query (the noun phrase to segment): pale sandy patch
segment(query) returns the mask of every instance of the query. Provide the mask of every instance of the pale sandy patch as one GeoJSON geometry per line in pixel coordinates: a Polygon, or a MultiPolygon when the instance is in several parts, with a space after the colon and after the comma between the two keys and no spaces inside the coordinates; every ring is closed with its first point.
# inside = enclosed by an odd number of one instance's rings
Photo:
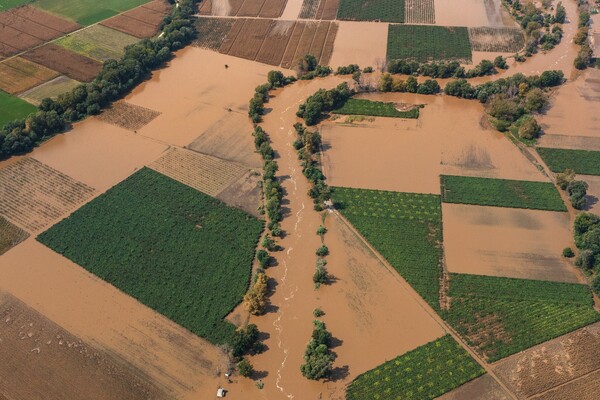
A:
{"type": "Polygon", "coordinates": [[[488,19],[484,2],[480,0],[434,0],[435,12],[435,24],[439,26],[462,26],[471,27],[488,26],[488,19]]]}
{"type": "Polygon", "coordinates": [[[335,69],[339,66],[345,66],[351,64],[357,64],[363,68],[369,66],[376,68],[386,63],[388,23],[360,22],[338,21],[339,28],[335,42],[331,59],[330,66],[335,69]]]}
{"type": "Polygon", "coordinates": [[[296,20],[298,17],[303,4],[303,0],[287,0],[287,2],[283,12],[280,18],[284,20],[296,20]]]}
{"type": "Polygon", "coordinates": [[[566,282],[579,282],[574,267],[561,256],[563,248],[570,246],[572,238],[569,227],[569,215],[565,213],[544,211],[443,203],[443,207],[444,245],[447,267],[449,272],[566,282]]]}

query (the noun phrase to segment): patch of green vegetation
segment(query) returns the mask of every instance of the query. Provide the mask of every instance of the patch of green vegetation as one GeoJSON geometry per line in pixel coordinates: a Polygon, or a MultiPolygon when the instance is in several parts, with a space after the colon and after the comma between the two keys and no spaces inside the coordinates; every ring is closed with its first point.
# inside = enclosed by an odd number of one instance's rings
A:
{"type": "Polygon", "coordinates": [[[600,175],[600,151],[577,150],[550,148],[544,148],[538,147],[537,150],[540,155],[551,171],[555,173],[562,172],[566,169],[570,169],[574,171],[578,174],[591,175],[600,175]]]}
{"type": "Polygon", "coordinates": [[[231,342],[236,327],[222,319],[243,299],[249,283],[254,250],[263,227],[262,221],[150,169],[144,168],[83,207],[38,237],[39,241],[111,284],[196,334],[216,343],[231,342]]]}
{"type": "Polygon", "coordinates": [[[35,0],[35,5],[44,10],[73,20],[82,25],[86,26],[103,20],[148,2],[148,0],[106,0],[102,1],[92,0],[79,0],[75,2],[71,0],[35,0]]]}
{"type": "Polygon", "coordinates": [[[0,127],[7,123],[16,119],[24,118],[37,110],[36,107],[25,101],[19,98],[2,91],[0,91],[0,127]]]}
{"type": "Polygon", "coordinates": [[[130,35],[99,25],[96,25],[59,39],[56,44],[83,55],[97,60],[102,62],[111,59],[119,59],[123,54],[126,46],[136,43],[138,39],[130,35]]]}
{"type": "Polygon", "coordinates": [[[338,11],[337,18],[341,20],[347,20],[370,21],[378,20],[384,22],[396,22],[400,23],[404,22],[405,16],[404,17],[405,5],[404,0],[372,0],[368,1],[360,0],[340,0],[338,11]]]}
{"type": "Polygon", "coordinates": [[[404,25],[390,24],[388,32],[387,55],[388,60],[406,59],[421,62],[449,60],[471,61],[472,57],[472,51],[467,28],[463,27],[445,27],[429,25],[404,25]]]}
{"type": "Polygon", "coordinates": [[[468,344],[489,361],[493,362],[538,344],[592,323],[599,319],[599,315],[593,308],[593,300],[590,288],[586,285],[565,283],[460,274],[451,274],[449,296],[452,300],[450,310],[442,311],[441,315],[464,337],[468,344]]]}
{"type": "Polygon", "coordinates": [[[409,283],[434,309],[439,310],[439,283],[441,272],[442,249],[440,245],[442,240],[441,207],[440,196],[433,195],[335,187],[331,193],[336,207],[377,250],[409,283]]]}
{"type": "Polygon", "coordinates": [[[399,111],[396,107],[394,103],[389,102],[389,103],[364,99],[353,99],[351,98],[341,107],[333,111],[333,113],[347,115],[353,115],[376,116],[384,117],[407,118],[415,119],[419,117],[419,107],[417,106],[407,111],[399,111]]]}
{"type": "Polygon", "coordinates": [[[33,2],[35,0],[3,0],[0,4],[0,11],[4,11],[13,8],[28,4],[33,2]]]}
{"type": "Polygon", "coordinates": [[[490,206],[558,211],[567,211],[559,193],[552,183],[484,178],[442,175],[441,180],[443,201],[449,203],[458,203],[490,206]]]}
{"type": "Polygon", "coordinates": [[[0,216],[0,255],[3,254],[27,238],[28,238],[29,234],[11,223],[4,218],[0,216]]]}
{"type": "Polygon", "coordinates": [[[419,347],[405,354],[387,362],[359,376],[348,386],[346,396],[347,400],[397,399],[433,399],[471,380],[483,375],[485,371],[449,334],[441,338],[419,347]]]}

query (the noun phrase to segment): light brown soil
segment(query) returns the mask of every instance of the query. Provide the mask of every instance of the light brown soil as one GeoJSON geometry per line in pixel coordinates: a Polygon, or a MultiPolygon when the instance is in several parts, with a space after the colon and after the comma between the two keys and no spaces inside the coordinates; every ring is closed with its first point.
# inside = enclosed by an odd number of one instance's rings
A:
{"type": "Polygon", "coordinates": [[[142,137],[124,129],[104,123],[93,117],[74,126],[73,130],[63,135],[56,136],[33,151],[32,157],[59,171],[95,188],[100,193],[117,184],[143,166],[155,160],[167,149],[166,145],[142,137]]]}
{"type": "Polygon", "coordinates": [[[330,27],[332,24],[326,21],[319,22],[317,29],[308,53],[314,55],[320,61],[324,46],[330,27]]]}
{"type": "Polygon", "coordinates": [[[504,389],[488,374],[486,374],[459,387],[437,398],[436,400],[507,400],[511,399],[504,389]]]}
{"type": "Polygon", "coordinates": [[[159,116],[161,112],[159,112],[135,105],[122,101],[115,103],[109,108],[103,111],[97,118],[102,121],[111,124],[133,131],[136,131],[142,128],[159,116]]]}
{"type": "Polygon", "coordinates": [[[376,68],[385,65],[386,61],[388,24],[384,23],[373,23],[340,21],[338,30],[331,58],[330,65],[334,69],[340,66],[346,66],[350,64],[357,64],[363,68],[369,66],[376,68]]]}
{"type": "Polygon", "coordinates": [[[265,1],[261,10],[259,16],[263,18],[277,18],[281,16],[284,9],[286,5],[287,0],[265,0],[265,1]]]}
{"type": "Polygon", "coordinates": [[[288,20],[294,20],[298,18],[303,4],[303,0],[287,0],[287,1],[281,16],[281,19],[288,20]]]}
{"type": "Polygon", "coordinates": [[[247,19],[244,24],[228,54],[234,56],[244,58],[251,60],[255,59],[262,45],[271,25],[272,20],[256,19],[247,19]]]}
{"type": "Polygon", "coordinates": [[[586,211],[589,211],[600,215],[600,176],[577,175],[577,178],[586,182],[589,186],[586,197],[587,203],[586,211]]]}
{"type": "Polygon", "coordinates": [[[273,65],[280,65],[296,23],[293,21],[273,21],[265,40],[261,47],[256,59],[257,62],[273,65]]]}
{"type": "Polygon", "coordinates": [[[231,206],[239,208],[256,217],[261,218],[258,208],[261,204],[262,190],[260,185],[261,179],[260,173],[253,171],[249,171],[236,181],[224,189],[218,194],[215,197],[231,206]]]}
{"type": "Polygon", "coordinates": [[[579,282],[573,266],[561,256],[562,249],[570,245],[572,238],[570,231],[569,215],[565,213],[544,211],[443,203],[444,246],[447,267],[450,272],[519,278],[569,282],[579,282]]]}
{"type": "Polygon", "coordinates": [[[124,14],[120,14],[116,16],[103,21],[100,24],[107,27],[126,33],[139,38],[144,38],[151,37],[157,33],[158,26],[147,23],[135,18],[131,18],[124,14]]]}
{"type": "Polygon", "coordinates": [[[23,58],[32,61],[50,68],[79,81],[91,81],[100,71],[102,67],[101,63],[92,59],[70,51],[53,43],[50,43],[23,54],[23,58]]]}
{"type": "Polygon", "coordinates": [[[289,41],[281,62],[281,66],[284,68],[291,68],[295,64],[296,60],[294,57],[304,30],[307,24],[301,22],[297,22],[294,27],[289,41]]]}
{"type": "Polygon", "coordinates": [[[558,388],[551,390],[539,396],[536,396],[531,399],[542,400],[562,400],[567,399],[590,400],[594,400],[597,398],[600,391],[600,371],[596,371],[588,375],[558,388]]]}
{"type": "Polygon", "coordinates": [[[215,196],[248,172],[248,168],[242,165],[226,161],[210,156],[182,149],[172,148],[156,161],[149,165],[150,168],[185,184],[195,189],[211,196],[215,196]]]}
{"type": "Polygon", "coordinates": [[[516,24],[503,6],[500,0],[486,0],[482,1],[472,0],[435,0],[434,4],[435,8],[435,24],[441,26],[491,27],[500,27],[505,26],[514,27],[516,24]]]}
{"type": "Polygon", "coordinates": [[[2,217],[0,217],[0,255],[4,254],[4,253],[25,240],[29,237],[29,234],[15,225],[10,223],[9,221],[2,217]]]}
{"type": "MultiPolygon", "coordinates": [[[[0,257],[0,288],[16,296],[72,335],[88,345],[121,359],[139,372],[138,376],[145,376],[169,398],[188,400],[214,397],[217,387],[225,383],[225,379],[219,376],[226,367],[226,360],[218,349],[89,273],[31,238],[0,257]]],[[[70,379],[66,382],[78,387],[82,385],[83,379],[70,379]]],[[[97,398],[90,396],[64,396],[58,398],[97,398]]],[[[56,389],[64,389],[69,385],[56,384],[56,389]]],[[[107,399],[121,399],[117,394],[107,399]]],[[[102,369],[95,367],[95,373],[99,373],[102,369]]],[[[99,383],[91,382],[90,388],[99,383]]],[[[38,356],[34,352],[27,356],[38,356]]],[[[52,383],[52,378],[44,381],[52,383]]],[[[93,377],[94,370],[89,375],[93,377]]]]}
{"type": "Polygon", "coordinates": [[[52,79],[59,75],[57,72],[40,65],[24,59],[20,57],[15,57],[0,63],[0,89],[11,94],[21,93],[52,79]]]}
{"type": "Polygon", "coordinates": [[[317,9],[316,19],[327,20],[334,20],[336,19],[339,6],[339,0],[321,0],[319,6],[318,11],[317,9]]]}
{"type": "Polygon", "coordinates": [[[0,356],[3,361],[0,365],[0,392],[9,399],[46,400],[81,399],[121,399],[125,400],[146,399],[167,399],[166,394],[153,384],[147,375],[106,350],[84,342],[11,295],[0,291],[0,335],[2,343],[0,347],[0,356]]]}
{"type": "Polygon", "coordinates": [[[538,140],[538,146],[544,147],[570,149],[589,150],[600,151],[600,136],[595,137],[589,136],[562,135],[554,134],[543,134],[538,140]]]}
{"type": "Polygon", "coordinates": [[[60,17],[43,11],[38,8],[31,6],[24,6],[9,10],[14,14],[32,21],[64,34],[69,33],[78,29],[82,27],[73,21],[66,19],[60,17]]]}
{"type": "MultiPolygon", "coordinates": [[[[596,323],[587,327],[537,346],[509,358],[499,363],[494,369],[501,379],[522,399],[548,390],[576,379],[592,372],[600,370],[600,325],[596,323]]],[[[591,399],[589,392],[582,397],[561,397],[557,395],[577,392],[577,383],[570,387],[565,387],[555,393],[539,397],[546,399],[591,399]]],[[[582,383],[588,380],[593,382],[594,375],[580,379],[578,383],[582,383]]],[[[589,385],[586,389],[590,389],[589,385]]]]}
{"type": "Polygon", "coordinates": [[[93,195],[94,189],[32,158],[23,158],[16,162],[10,163],[0,170],[0,214],[22,228],[30,232],[39,231],[85,202],[93,195]]]}

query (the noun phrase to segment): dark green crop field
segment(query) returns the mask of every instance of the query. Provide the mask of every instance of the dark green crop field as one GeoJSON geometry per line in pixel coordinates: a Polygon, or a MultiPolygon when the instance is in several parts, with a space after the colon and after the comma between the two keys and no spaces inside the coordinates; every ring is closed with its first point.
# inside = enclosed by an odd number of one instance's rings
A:
{"type": "Polygon", "coordinates": [[[556,173],[562,172],[566,169],[571,169],[579,174],[590,175],[600,175],[600,151],[577,150],[548,148],[537,148],[538,152],[550,169],[552,171],[556,173]]]}
{"type": "Polygon", "coordinates": [[[343,20],[370,21],[394,22],[401,23],[405,21],[405,4],[404,0],[340,0],[337,16],[338,19],[343,20]]]}
{"type": "Polygon", "coordinates": [[[333,111],[333,113],[348,115],[378,116],[383,117],[406,118],[415,119],[419,117],[419,108],[416,107],[407,111],[398,111],[393,103],[389,103],[378,101],[373,101],[365,99],[349,99],[343,106],[333,111]]]}
{"type": "Polygon", "coordinates": [[[388,60],[402,59],[423,62],[451,60],[458,60],[470,62],[472,58],[472,51],[467,28],[463,27],[445,27],[429,25],[408,25],[390,24],[388,32],[387,55],[388,60]]]}

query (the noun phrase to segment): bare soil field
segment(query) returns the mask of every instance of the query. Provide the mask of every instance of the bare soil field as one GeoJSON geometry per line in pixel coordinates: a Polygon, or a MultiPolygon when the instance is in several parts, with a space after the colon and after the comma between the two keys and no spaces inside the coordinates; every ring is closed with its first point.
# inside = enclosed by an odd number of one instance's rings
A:
{"type": "Polygon", "coordinates": [[[321,0],[319,4],[318,11],[317,9],[316,19],[327,20],[334,20],[336,19],[339,6],[339,0],[321,0]]]}
{"type": "Polygon", "coordinates": [[[7,57],[14,55],[21,51],[23,51],[43,43],[44,41],[26,33],[22,32],[7,25],[0,25],[0,42],[5,45],[9,46],[10,52],[5,52],[0,55],[7,57]],[[14,49],[16,50],[10,50],[10,48],[14,49]]]}
{"type": "Polygon", "coordinates": [[[91,81],[100,71],[102,67],[101,63],[92,59],[73,52],[55,44],[50,43],[23,54],[23,58],[45,66],[78,81],[91,81]]]}
{"type": "Polygon", "coordinates": [[[589,186],[587,193],[586,199],[587,201],[586,210],[600,215],[600,176],[578,175],[577,179],[584,180],[589,186]]]}
{"type": "Polygon", "coordinates": [[[444,203],[442,207],[444,244],[446,264],[448,272],[529,279],[579,283],[578,275],[573,266],[561,256],[562,249],[569,246],[571,242],[570,223],[568,213],[491,207],[444,203]]]}
{"type": "Polygon", "coordinates": [[[0,214],[27,231],[32,232],[41,230],[93,196],[94,189],[32,158],[23,158],[18,161],[0,169],[0,214]]]}
{"type": "Polygon", "coordinates": [[[590,400],[594,400],[598,395],[600,388],[600,371],[594,371],[594,372],[573,382],[570,382],[563,386],[556,388],[537,396],[531,398],[533,399],[542,400],[560,400],[567,399],[590,400]]]}
{"type": "Polygon", "coordinates": [[[172,6],[168,1],[164,0],[154,0],[149,2],[142,5],[141,7],[143,8],[147,8],[164,14],[168,14],[171,10],[172,6]]]}
{"type": "Polygon", "coordinates": [[[484,27],[468,28],[470,43],[474,51],[505,53],[515,53],[521,50],[525,45],[525,39],[524,34],[521,29],[504,27],[498,28],[484,27]]]}
{"type": "Polygon", "coordinates": [[[14,225],[4,218],[0,216],[0,255],[4,254],[4,253],[25,240],[29,237],[29,234],[25,231],[14,225]]]}
{"type": "MultiPolygon", "coordinates": [[[[60,338],[54,339],[51,344],[63,352],[75,350],[76,356],[80,357],[77,338],[100,354],[109,355],[126,363],[131,372],[135,371],[139,381],[144,376],[158,389],[157,398],[175,398],[185,400],[213,397],[217,387],[226,383],[221,374],[226,369],[226,361],[220,350],[158,314],[33,239],[29,239],[0,258],[0,288],[18,298],[69,333],[69,342],[75,342],[69,349],[66,342],[61,346],[57,343],[60,338]]],[[[38,378],[55,386],[52,390],[68,388],[70,383],[80,390],[88,390],[80,387],[87,378],[75,379],[80,374],[64,366],[65,370],[72,373],[66,385],[56,384],[44,374],[30,375],[29,380],[38,378]]],[[[41,353],[30,352],[35,346],[24,340],[19,344],[28,345],[24,357],[45,356],[46,344],[41,345],[41,353]]],[[[96,364],[88,374],[87,368],[80,362],[74,366],[90,377],[106,369],[96,364]]],[[[121,399],[119,393],[104,398],[92,393],[88,396],[63,396],[56,399],[77,398],[94,398],[121,399]]],[[[51,371],[58,376],[63,366],[60,358],[54,357],[56,368],[51,371]]],[[[117,390],[121,385],[106,383],[104,390],[117,390]]],[[[135,390],[135,381],[131,381],[128,390],[135,390]]],[[[88,387],[93,387],[102,382],[99,378],[88,387]]],[[[150,394],[139,399],[156,398],[150,394]]],[[[21,360],[21,356],[13,358],[15,362],[21,360]]],[[[119,377],[119,369],[114,369],[115,374],[119,377]]],[[[122,373],[121,378],[128,376],[122,373]]]]}
{"type": "Polygon", "coordinates": [[[339,26],[329,65],[334,69],[340,66],[345,66],[351,64],[357,64],[362,67],[371,66],[375,68],[385,66],[386,62],[388,27],[388,23],[369,23],[342,21],[339,26]]]}
{"type": "Polygon", "coordinates": [[[435,9],[433,0],[405,0],[404,3],[405,11],[404,9],[405,20],[404,22],[408,24],[435,24],[435,9]]]}
{"type": "Polygon", "coordinates": [[[36,63],[24,59],[20,57],[15,57],[0,63],[0,89],[8,93],[13,94],[21,93],[52,79],[58,76],[58,72],[54,71],[36,63]]]}
{"type": "Polygon", "coordinates": [[[593,399],[596,394],[592,389],[597,386],[597,379],[594,379],[600,371],[600,325],[597,323],[571,333],[541,344],[523,352],[515,355],[497,364],[494,369],[503,382],[522,399],[541,393],[569,382],[572,383],[535,397],[541,399],[593,399]],[[592,372],[595,373],[575,381],[576,379],[592,372]],[[572,398],[568,393],[574,394],[572,398]],[[590,385],[585,384],[587,380],[590,385]]]}
{"type": "Polygon", "coordinates": [[[248,168],[242,165],[199,153],[182,149],[172,148],[164,155],[149,165],[150,168],[197,190],[214,197],[248,172],[248,168]]]}
{"type": "Polygon", "coordinates": [[[515,27],[516,24],[510,15],[505,9],[500,0],[486,0],[482,1],[472,0],[435,0],[434,4],[435,12],[435,24],[442,26],[490,27],[515,27]]]}
{"type": "Polygon", "coordinates": [[[88,185],[95,188],[100,193],[115,185],[145,165],[154,161],[166,150],[168,146],[140,136],[122,128],[104,123],[95,118],[90,118],[75,125],[70,132],[55,137],[33,151],[32,157],[51,167],[88,185]]]}
{"type": "Polygon", "coordinates": [[[36,23],[47,27],[50,29],[66,34],[81,28],[81,26],[73,21],[59,17],[53,14],[45,12],[38,8],[31,6],[17,7],[9,11],[14,14],[36,23]]]}
{"type": "Polygon", "coordinates": [[[84,342],[8,293],[0,291],[0,333],[3,344],[0,348],[0,355],[3,361],[0,367],[0,393],[10,399],[34,400],[38,399],[51,400],[84,398],[105,399],[168,399],[167,395],[152,383],[148,376],[107,351],[84,342]]]}
{"type": "Polygon", "coordinates": [[[222,45],[225,38],[233,26],[235,21],[234,19],[204,17],[196,19],[196,29],[198,33],[198,38],[191,44],[196,47],[218,51],[222,45]]]}
{"type": "Polygon", "coordinates": [[[132,131],[136,131],[144,127],[160,115],[160,112],[149,109],[128,103],[124,101],[121,101],[114,104],[96,117],[104,122],[118,126],[132,131]]]}
{"type": "Polygon", "coordinates": [[[61,94],[71,90],[80,84],[80,82],[67,77],[63,75],[42,84],[22,93],[19,97],[35,105],[39,105],[44,98],[56,98],[61,94]]]}
{"type": "Polygon", "coordinates": [[[43,41],[49,41],[62,35],[62,33],[48,27],[22,17],[11,12],[0,13],[0,25],[1,23],[0,34],[4,27],[9,26],[17,30],[25,33],[43,41]]]}
{"type": "Polygon", "coordinates": [[[256,19],[246,19],[228,54],[234,56],[251,60],[255,60],[256,57],[263,43],[271,25],[272,20],[256,19]]]}
{"type": "Polygon", "coordinates": [[[248,171],[240,178],[232,183],[215,196],[218,199],[231,206],[239,208],[256,217],[261,218],[258,208],[262,203],[261,175],[254,171],[248,171]]]}
{"type": "Polygon", "coordinates": [[[286,6],[287,0],[205,0],[200,5],[199,12],[201,15],[224,16],[252,17],[271,18],[277,18],[281,16],[286,6]]]}
{"type": "Polygon", "coordinates": [[[131,18],[124,14],[121,14],[105,20],[100,23],[102,25],[139,38],[145,38],[154,36],[157,33],[158,25],[153,25],[135,18],[131,18]]]}
{"type": "Polygon", "coordinates": [[[257,54],[256,61],[271,65],[280,65],[295,26],[296,22],[292,21],[273,21],[265,40],[260,49],[259,53],[257,54]]]}
{"type": "Polygon", "coordinates": [[[330,185],[363,188],[423,193],[440,193],[439,175],[443,174],[540,181],[548,181],[507,138],[497,132],[482,125],[483,109],[480,104],[444,96],[425,96],[402,94],[371,94],[359,96],[373,100],[409,104],[425,104],[417,120],[375,118],[374,122],[347,124],[342,119],[325,124],[322,129],[324,144],[324,169],[330,185]],[[454,117],[461,114],[460,120],[454,117]],[[450,126],[447,121],[454,121],[450,126]]]}
{"type": "Polygon", "coordinates": [[[501,386],[488,374],[486,374],[459,387],[437,398],[436,400],[505,400],[512,399],[501,386]]]}
{"type": "Polygon", "coordinates": [[[156,11],[151,8],[147,8],[142,6],[133,9],[123,14],[127,17],[141,21],[151,25],[157,27],[161,24],[164,18],[167,14],[169,10],[165,12],[156,11]]]}
{"type": "Polygon", "coordinates": [[[300,22],[296,22],[293,29],[282,59],[281,64],[282,68],[291,68],[296,61],[295,57],[296,51],[304,30],[306,26],[306,24],[300,22]]]}
{"type": "Polygon", "coordinates": [[[600,151],[600,136],[580,136],[570,135],[548,134],[543,134],[538,140],[538,145],[541,147],[558,148],[580,150],[591,150],[600,151]]]}
{"type": "Polygon", "coordinates": [[[309,50],[307,53],[316,56],[317,60],[321,60],[321,56],[323,52],[325,41],[327,37],[330,27],[332,24],[325,21],[318,22],[319,23],[309,50]]]}

